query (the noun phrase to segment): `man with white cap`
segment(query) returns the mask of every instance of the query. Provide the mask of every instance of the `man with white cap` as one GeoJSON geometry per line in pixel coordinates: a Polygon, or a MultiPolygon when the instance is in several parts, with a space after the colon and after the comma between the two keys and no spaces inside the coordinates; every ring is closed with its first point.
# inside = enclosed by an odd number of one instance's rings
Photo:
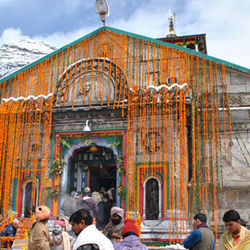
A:
{"type": "Polygon", "coordinates": [[[37,218],[37,222],[34,223],[31,229],[29,238],[28,249],[31,250],[50,250],[50,237],[48,229],[46,225],[48,221],[50,214],[50,209],[46,206],[41,205],[36,208],[35,214],[37,218]]]}
{"type": "Polygon", "coordinates": [[[111,220],[106,226],[104,230],[104,234],[110,239],[113,244],[114,244],[119,240],[122,238],[121,234],[124,224],[123,220],[124,216],[124,211],[122,208],[116,207],[112,207],[111,210],[111,220]]]}

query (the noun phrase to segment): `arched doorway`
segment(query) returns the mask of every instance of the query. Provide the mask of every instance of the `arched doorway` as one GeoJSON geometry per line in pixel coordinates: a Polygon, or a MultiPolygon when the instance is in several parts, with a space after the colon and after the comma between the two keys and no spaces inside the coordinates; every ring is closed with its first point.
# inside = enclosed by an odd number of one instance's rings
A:
{"type": "Polygon", "coordinates": [[[68,190],[69,192],[74,191],[81,192],[85,186],[89,186],[92,191],[108,190],[116,187],[116,157],[111,149],[95,144],[75,150],[73,154],[69,160],[69,173],[68,190]]]}
{"type": "Polygon", "coordinates": [[[111,192],[116,205],[120,205],[121,199],[120,195],[118,193],[118,186],[121,180],[118,170],[118,162],[117,160],[120,154],[121,154],[117,147],[114,147],[112,142],[103,138],[91,137],[86,140],[80,140],[74,144],[65,152],[64,157],[65,167],[61,179],[62,190],[64,195],[61,198],[61,203],[71,191],[82,191],[83,187],[89,186],[91,189],[91,191],[100,191],[100,188],[104,187],[106,191],[111,187],[115,188],[111,192]],[[96,148],[96,150],[92,148],[96,148]]]}
{"type": "Polygon", "coordinates": [[[22,208],[22,217],[30,217],[35,211],[36,206],[37,208],[38,203],[38,199],[37,186],[35,182],[31,180],[30,180],[26,182],[23,187],[23,191],[22,208]]]}

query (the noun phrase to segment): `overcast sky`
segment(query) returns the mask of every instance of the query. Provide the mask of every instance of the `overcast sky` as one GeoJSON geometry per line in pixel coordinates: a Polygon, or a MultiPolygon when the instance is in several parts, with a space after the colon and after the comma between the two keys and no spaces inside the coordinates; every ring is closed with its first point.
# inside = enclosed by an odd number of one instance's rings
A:
{"type": "MultiPolygon", "coordinates": [[[[176,12],[176,21],[175,28],[177,35],[185,35],[206,33],[208,54],[248,68],[250,68],[250,0],[138,0],[107,0],[110,7],[110,15],[107,19],[106,24],[112,27],[155,38],[163,37],[167,35],[168,31],[168,11],[176,12]]],[[[42,40],[49,44],[58,48],[77,39],[102,26],[98,16],[95,12],[94,6],[95,0],[0,0],[0,45],[8,41],[16,40],[27,37],[42,40]]]]}

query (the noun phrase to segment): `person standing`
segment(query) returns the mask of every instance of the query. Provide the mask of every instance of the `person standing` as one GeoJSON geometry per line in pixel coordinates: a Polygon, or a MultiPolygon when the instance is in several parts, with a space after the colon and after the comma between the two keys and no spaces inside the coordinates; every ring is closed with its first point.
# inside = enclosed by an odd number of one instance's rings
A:
{"type": "Polygon", "coordinates": [[[194,216],[194,220],[193,225],[194,231],[185,239],[183,243],[185,248],[187,249],[196,250],[211,250],[215,249],[215,245],[216,241],[215,237],[212,231],[208,229],[207,223],[206,225],[207,219],[206,214],[200,213],[199,213],[194,216]]]}
{"type": "Polygon", "coordinates": [[[122,241],[115,244],[114,245],[114,249],[117,250],[126,250],[130,249],[137,250],[148,250],[148,248],[147,246],[140,242],[139,236],[139,232],[137,227],[135,224],[134,220],[130,219],[126,219],[124,222],[124,226],[121,234],[123,239],[122,241]]]}
{"type": "Polygon", "coordinates": [[[84,250],[91,249],[108,250],[112,250],[114,249],[112,244],[110,240],[103,234],[99,231],[93,223],[93,218],[90,214],[88,210],[84,209],[80,209],[71,215],[70,220],[69,220],[72,226],[72,229],[78,237],[77,238],[75,243],[73,247],[73,250],[84,250]]]}
{"type": "MultiPolygon", "coordinates": [[[[101,202],[98,203],[98,215],[97,222],[99,223],[99,227],[98,229],[103,231],[105,227],[108,223],[110,219],[110,213],[111,207],[109,205],[108,201],[108,197],[107,193],[103,192],[101,198],[102,199],[101,202]]],[[[98,227],[98,224],[97,225],[98,227]]]]}
{"type": "Polygon", "coordinates": [[[116,207],[112,207],[111,210],[111,220],[106,226],[104,229],[104,233],[111,241],[114,245],[118,240],[122,239],[121,234],[124,224],[123,219],[124,215],[124,211],[122,208],[116,207]]]}
{"type": "Polygon", "coordinates": [[[69,218],[76,210],[77,212],[77,203],[78,193],[76,191],[72,191],[70,195],[70,197],[67,197],[62,204],[61,209],[63,215],[69,218]]]}
{"type": "Polygon", "coordinates": [[[229,250],[233,249],[242,250],[250,250],[250,230],[246,229],[245,227],[241,226],[241,219],[239,213],[235,210],[232,209],[224,213],[223,220],[224,222],[227,230],[221,237],[219,241],[219,245],[218,249],[221,250],[229,250]]]}
{"type": "Polygon", "coordinates": [[[31,250],[50,250],[50,237],[48,229],[46,225],[48,221],[50,214],[50,209],[46,206],[41,205],[36,208],[35,214],[38,220],[33,225],[31,229],[28,244],[28,249],[31,250]]]}
{"type": "Polygon", "coordinates": [[[77,202],[77,209],[85,209],[89,211],[92,217],[93,217],[97,218],[98,214],[98,209],[96,201],[91,197],[90,187],[86,187],[83,192],[83,197],[78,199],[77,202]]]}

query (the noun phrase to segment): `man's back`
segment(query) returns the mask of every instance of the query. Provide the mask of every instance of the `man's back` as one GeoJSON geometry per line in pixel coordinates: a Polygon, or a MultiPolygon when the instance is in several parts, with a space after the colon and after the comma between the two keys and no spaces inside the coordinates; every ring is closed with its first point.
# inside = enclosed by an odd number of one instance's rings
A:
{"type": "Polygon", "coordinates": [[[61,207],[62,212],[64,213],[62,214],[68,217],[70,217],[76,210],[77,212],[77,199],[73,197],[68,197],[63,203],[61,207]]]}
{"type": "Polygon", "coordinates": [[[99,248],[101,250],[112,250],[114,249],[112,244],[111,241],[98,230],[96,229],[95,225],[89,225],[83,230],[81,232],[78,236],[76,242],[75,242],[73,250],[77,250],[80,246],[88,244],[96,244],[99,248]]]}
{"type": "Polygon", "coordinates": [[[115,244],[114,245],[114,249],[117,250],[132,250],[130,249],[137,250],[148,250],[148,247],[142,243],[140,241],[138,236],[134,235],[131,235],[124,238],[123,241],[119,242],[115,244]]]}
{"type": "Polygon", "coordinates": [[[205,250],[213,250],[214,248],[215,243],[215,239],[214,235],[211,230],[210,230],[207,228],[201,228],[197,230],[200,230],[201,234],[201,241],[192,249],[196,250],[200,249],[205,250]]]}
{"type": "Polygon", "coordinates": [[[184,241],[184,244],[185,248],[191,249],[194,250],[213,250],[215,245],[215,238],[213,233],[212,232],[212,231],[205,227],[201,227],[198,229],[194,230],[190,236],[184,241]]]}
{"type": "Polygon", "coordinates": [[[93,217],[97,218],[98,212],[97,204],[96,204],[95,200],[91,197],[86,197],[82,198],[79,198],[77,201],[77,207],[78,211],[80,209],[85,209],[91,213],[89,214],[93,217]]]}

